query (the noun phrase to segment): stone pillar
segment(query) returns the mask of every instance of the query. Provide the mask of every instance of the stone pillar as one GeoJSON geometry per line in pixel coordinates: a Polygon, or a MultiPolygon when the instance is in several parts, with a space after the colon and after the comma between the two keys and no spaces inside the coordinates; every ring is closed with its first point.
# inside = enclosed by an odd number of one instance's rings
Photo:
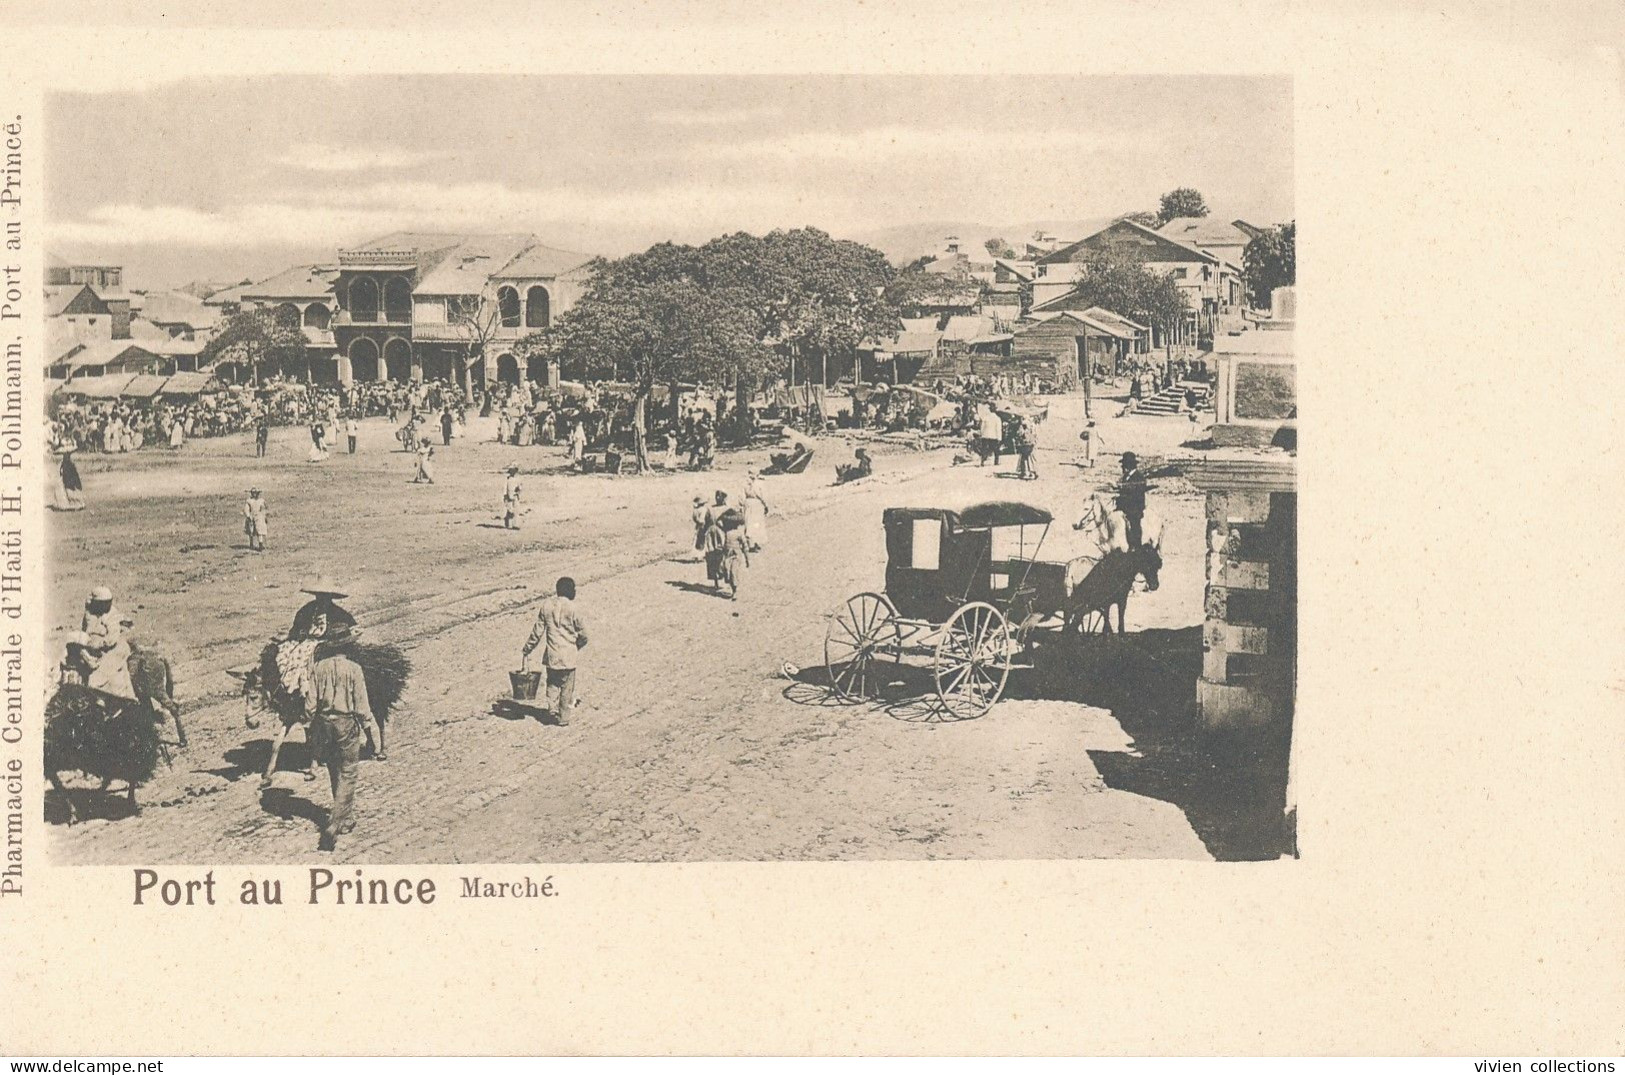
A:
{"type": "Polygon", "coordinates": [[[1296,632],[1296,494],[1251,490],[1210,490],[1207,494],[1207,560],[1202,673],[1197,685],[1201,724],[1212,731],[1276,726],[1291,718],[1295,664],[1296,632]]]}
{"type": "Polygon", "coordinates": [[[341,385],[348,387],[353,384],[353,371],[351,361],[348,355],[340,353],[337,357],[338,378],[341,385]]]}

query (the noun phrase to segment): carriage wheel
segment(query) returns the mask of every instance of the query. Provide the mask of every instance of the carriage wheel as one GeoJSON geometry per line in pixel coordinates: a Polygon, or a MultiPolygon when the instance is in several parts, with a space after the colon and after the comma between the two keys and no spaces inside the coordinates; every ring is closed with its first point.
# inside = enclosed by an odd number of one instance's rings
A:
{"type": "Polygon", "coordinates": [[[865,591],[851,598],[833,614],[826,635],[824,652],[826,669],[834,692],[845,701],[860,701],[875,698],[901,661],[902,637],[895,608],[886,596],[865,591]]]}
{"type": "Polygon", "coordinates": [[[938,696],[947,712],[957,719],[968,719],[985,713],[1000,697],[1008,677],[1012,638],[1009,622],[998,609],[987,603],[973,602],[958,609],[942,630],[935,653],[934,672],[938,696]]]}
{"type": "Polygon", "coordinates": [[[1077,622],[1077,629],[1081,635],[1101,635],[1105,633],[1107,624],[1106,613],[1100,610],[1092,610],[1082,614],[1077,622]]]}

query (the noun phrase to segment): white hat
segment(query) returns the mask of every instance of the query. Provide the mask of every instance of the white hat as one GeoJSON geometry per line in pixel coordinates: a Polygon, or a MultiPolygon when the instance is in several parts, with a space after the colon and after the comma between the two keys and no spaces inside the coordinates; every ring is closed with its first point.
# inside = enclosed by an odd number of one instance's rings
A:
{"type": "Polygon", "coordinates": [[[89,601],[104,602],[113,602],[114,596],[110,588],[103,586],[98,586],[91,590],[89,596],[89,601]]]}

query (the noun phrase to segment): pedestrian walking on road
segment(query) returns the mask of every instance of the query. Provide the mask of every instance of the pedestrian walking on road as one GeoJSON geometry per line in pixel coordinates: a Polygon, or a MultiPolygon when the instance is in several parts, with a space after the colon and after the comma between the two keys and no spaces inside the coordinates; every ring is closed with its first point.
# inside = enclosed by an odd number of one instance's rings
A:
{"type": "Polygon", "coordinates": [[[267,455],[270,423],[267,409],[262,406],[257,415],[255,426],[256,448],[256,458],[262,458],[267,455]]]}
{"type": "Polygon", "coordinates": [[[52,506],[62,511],[74,511],[83,510],[86,504],[81,477],[73,459],[72,448],[63,448],[58,465],[60,496],[52,506]]]}
{"type": "Polygon", "coordinates": [[[359,424],[356,414],[352,412],[346,420],[346,431],[348,446],[348,453],[352,455],[356,454],[358,442],[359,424]]]}
{"type": "Polygon", "coordinates": [[[268,507],[259,488],[250,488],[243,510],[245,533],[250,551],[263,551],[265,539],[268,535],[268,507]]]}
{"type": "Polygon", "coordinates": [[[556,582],[554,594],[543,600],[530,636],[522,652],[521,671],[529,671],[530,655],[540,647],[546,670],[548,707],[557,725],[567,727],[573,714],[579,651],[589,643],[585,621],[575,603],[576,585],[571,577],[561,577],[556,582]]]}
{"type": "Polygon", "coordinates": [[[1092,469],[1095,465],[1096,453],[1104,448],[1098,432],[1095,428],[1095,421],[1085,421],[1085,426],[1078,436],[1083,447],[1083,466],[1092,469]]]}
{"type": "Polygon", "coordinates": [[[705,547],[705,536],[708,525],[708,510],[704,498],[696,496],[693,500],[691,519],[694,529],[694,541],[693,546],[695,551],[703,551],[705,547]]]}
{"type": "Polygon", "coordinates": [[[354,830],[352,814],[359,762],[363,722],[374,719],[362,669],[349,657],[358,630],[345,624],[330,624],[317,645],[311,692],[307,696],[306,707],[311,716],[311,732],[317,740],[315,752],[329,772],[333,800],[317,849],[324,851],[335,850],[338,837],[354,830]]]}
{"type": "Polygon", "coordinates": [[[521,495],[521,487],[518,477],[519,469],[517,464],[510,464],[506,470],[507,474],[503,498],[504,514],[504,529],[516,529],[521,495]]]}
{"type": "Polygon", "coordinates": [[[705,558],[708,583],[719,592],[724,580],[724,563],[726,536],[721,525],[722,516],[730,510],[725,492],[718,490],[715,494],[715,503],[707,509],[701,543],[705,558]]]}
{"type": "Polygon", "coordinates": [[[744,571],[750,564],[748,532],[744,515],[735,509],[730,509],[721,516],[719,524],[723,532],[722,569],[722,580],[729,588],[730,599],[736,600],[743,578],[744,571]]]}
{"type": "Polygon", "coordinates": [[[442,446],[449,446],[452,438],[453,422],[451,411],[448,407],[442,411],[440,418],[440,422],[443,444],[442,446]]]}
{"type": "Polygon", "coordinates": [[[433,467],[434,447],[424,441],[417,450],[417,469],[412,483],[421,483],[434,484],[433,467]]]}
{"type": "Polygon", "coordinates": [[[764,546],[767,535],[767,518],[770,512],[770,508],[761,492],[757,476],[753,473],[748,476],[744,502],[745,532],[750,551],[760,551],[764,546]]]}
{"type": "Polygon", "coordinates": [[[1018,418],[1014,435],[1014,441],[1018,456],[1018,477],[1022,480],[1036,479],[1038,475],[1032,458],[1036,446],[1031,420],[1023,418],[1018,418]]]}

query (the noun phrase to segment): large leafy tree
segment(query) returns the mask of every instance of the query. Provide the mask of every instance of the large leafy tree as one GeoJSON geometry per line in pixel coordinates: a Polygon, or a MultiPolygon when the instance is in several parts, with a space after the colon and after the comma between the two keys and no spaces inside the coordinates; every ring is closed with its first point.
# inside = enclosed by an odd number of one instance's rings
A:
{"type": "Polygon", "coordinates": [[[742,429],[748,426],[747,393],[797,357],[807,362],[853,353],[865,337],[897,331],[896,309],[885,294],[894,272],[879,251],[809,228],[758,235],[739,233],[719,237],[699,247],[665,243],[619,259],[594,261],[584,295],[548,332],[528,337],[521,345],[527,353],[545,352],[575,370],[609,372],[631,379],[634,392],[634,426],[640,467],[646,466],[646,406],[655,386],[692,380],[734,383],[742,429]]]}
{"type": "Polygon", "coordinates": [[[277,316],[274,311],[255,309],[228,316],[200,353],[200,367],[222,363],[235,363],[248,372],[251,381],[258,382],[267,368],[286,373],[308,372],[306,361],[306,339],[295,320],[277,316]]]}
{"type": "Polygon", "coordinates": [[[1278,287],[1294,285],[1295,281],[1295,220],[1264,232],[1249,242],[1242,255],[1249,291],[1255,308],[1267,308],[1270,304],[1272,291],[1278,287]]]}
{"type": "Polygon", "coordinates": [[[1209,215],[1209,209],[1201,193],[1194,188],[1182,187],[1163,194],[1161,198],[1158,216],[1160,224],[1165,224],[1174,219],[1184,217],[1201,217],[1209,215]]]}
{"type": "Polygon", "coordinates": [[[1158,328],[1166,337],[1183,317],[1188,305],[1184,295],[1171,276],[1146,269],[1141,257],[1128,248],[1114,247],[1109,249],[1083,251],[1077,259],[1083,264],[1074,292],[1079,308],[1099,306],[1137,322],[1158,328]]]}

